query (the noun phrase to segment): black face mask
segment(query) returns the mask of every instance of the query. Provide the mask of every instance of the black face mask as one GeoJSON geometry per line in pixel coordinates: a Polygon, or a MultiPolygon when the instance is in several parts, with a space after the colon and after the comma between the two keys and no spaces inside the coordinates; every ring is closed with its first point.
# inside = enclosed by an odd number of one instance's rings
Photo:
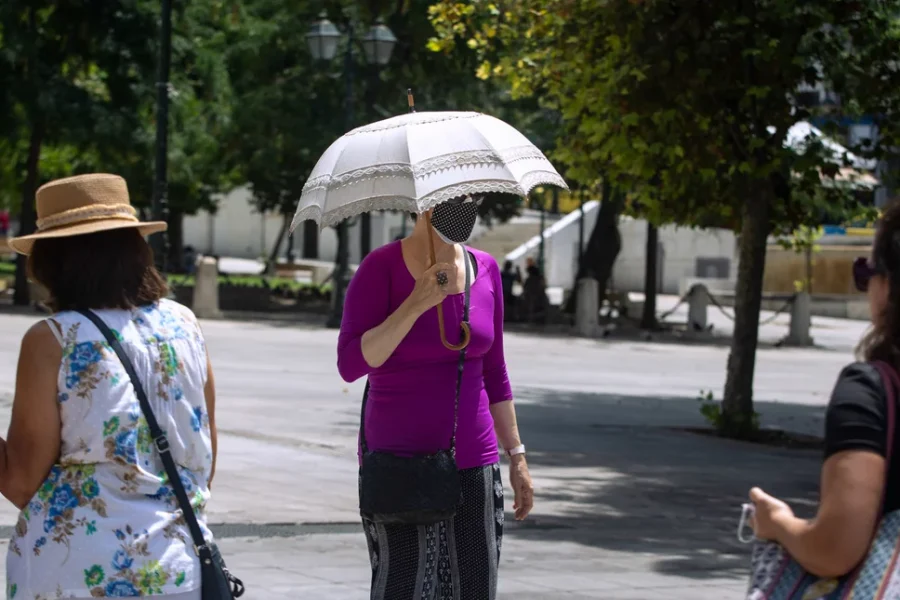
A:
{"type": "Polygon", "coordinates": [[[431,224],[433,228],[444,241],[449,244],[458,244],[466,242],[471,236],[478,217],[478,209],[480,202],[469,199],[461,202],[446,202],[434,208],[431,217],[431,224]]]}

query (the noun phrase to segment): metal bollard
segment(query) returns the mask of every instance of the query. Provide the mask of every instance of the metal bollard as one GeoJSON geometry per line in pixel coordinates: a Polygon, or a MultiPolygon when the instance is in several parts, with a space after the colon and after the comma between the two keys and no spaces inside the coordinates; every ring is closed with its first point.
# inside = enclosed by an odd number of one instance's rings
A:
{"type": "Polygon", "coordinates": [[[218,279],[218,268],[216,259],[212,257],[206,257],[200,256],[197,261],[196,266],[195,282],[193,298],[193,311],[198,318],[220,318],[222,314],[219,308],[218,279]]]}
{"type": "Polygon", "coordinates": [[[707,331],[707,313],[709,302],[709,290],[702,284],[694,284],[689,292],[688,327],[688,331],[707,331]]]}
{"type": "Polygon", "coordinates": [[[577,283],[577,303],[575,324],[577,335],[588,337],[593,337],[599,334],[599,284],[597,280],[592,278],[582,278],[577,283]]]}
{"type": "Polygon", "coordinates": [[[791,308],[791,316],[788,336],[785,340],[785,344],[792,346],[799,346],[804,347],[813,345],[813,340],[810,334],[811,324],[811,295],[807,292],[799,292],[794,298],[791,308]]]}

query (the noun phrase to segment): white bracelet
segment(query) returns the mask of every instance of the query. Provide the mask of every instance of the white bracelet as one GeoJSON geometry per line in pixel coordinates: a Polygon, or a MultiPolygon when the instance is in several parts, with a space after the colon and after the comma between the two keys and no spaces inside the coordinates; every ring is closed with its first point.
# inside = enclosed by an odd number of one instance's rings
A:
{"type": "Polygon", "coordinates": [[[510,457],[526,453],[526,449],[524,445],[520,444],[520,445],[514,447],[510,449],[506,450],[506,455],[510,457]]]}

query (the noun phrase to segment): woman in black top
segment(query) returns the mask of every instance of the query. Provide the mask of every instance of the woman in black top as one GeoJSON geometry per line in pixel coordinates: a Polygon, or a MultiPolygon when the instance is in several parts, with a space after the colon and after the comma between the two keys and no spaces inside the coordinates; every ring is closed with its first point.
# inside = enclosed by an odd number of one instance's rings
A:
{"type": "MultiPolygon", "coordinates": [[[[882,514],[900,508],[900,458],[893,460],[886,481],[887,417],[886,393],[878,371],[869,362],[856,362],[843,369],[834,388],[826,415],[825,438],[825,456],[821,476],[820,506],[813,520],[797,519],[788,505],[757,488],[750,490],[750,498],[755,506],[754,527],[757,537],[778,542],[809,572],[821,577],[840,577],[852,571],[865,557],[882,514]]],[[[858,259],[854,266],[854,276],[858,289],[867,291],[872,317],[872,327],[861,342],[857,350],[859,361],[883,361],[900,368],[900,206],[894,205],[887,209],[879,225],[870,259],[858,259]]],[[[900,427],[895,426],[894,456],[900,451],[900,427]]]]}

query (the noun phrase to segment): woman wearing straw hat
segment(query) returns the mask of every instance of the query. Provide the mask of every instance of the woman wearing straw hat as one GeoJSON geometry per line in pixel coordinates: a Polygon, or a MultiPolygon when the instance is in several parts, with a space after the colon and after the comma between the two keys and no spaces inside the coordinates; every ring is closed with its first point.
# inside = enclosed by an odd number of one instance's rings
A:
{"type": "Polygon", "coordinates": [[[53,316],[32,326],[22,340],[11,423],[7,440],[0,439],[0,492],[21,510],[9,547],[7,565],[9,599],[151,596],[188,600],[201,599],[200,564],[164,469],[130,378],[98,326],[80,311],[92,311],[112,330],[146,390],[155,419],[168,434],[169,448],[207,540],[212,538],[205,524],[205,509],[215,465],[214,384],[202,333],[191,311],[166,299],[167,285],[155,268],[145,235],[165,230],[165,222],[138,222],[123,178],[111,175],[86,175],[51,182],[37,191],[37,234],[8,240],[12,250],[28,256],[29,275],[48,290],[53,316]]]}

